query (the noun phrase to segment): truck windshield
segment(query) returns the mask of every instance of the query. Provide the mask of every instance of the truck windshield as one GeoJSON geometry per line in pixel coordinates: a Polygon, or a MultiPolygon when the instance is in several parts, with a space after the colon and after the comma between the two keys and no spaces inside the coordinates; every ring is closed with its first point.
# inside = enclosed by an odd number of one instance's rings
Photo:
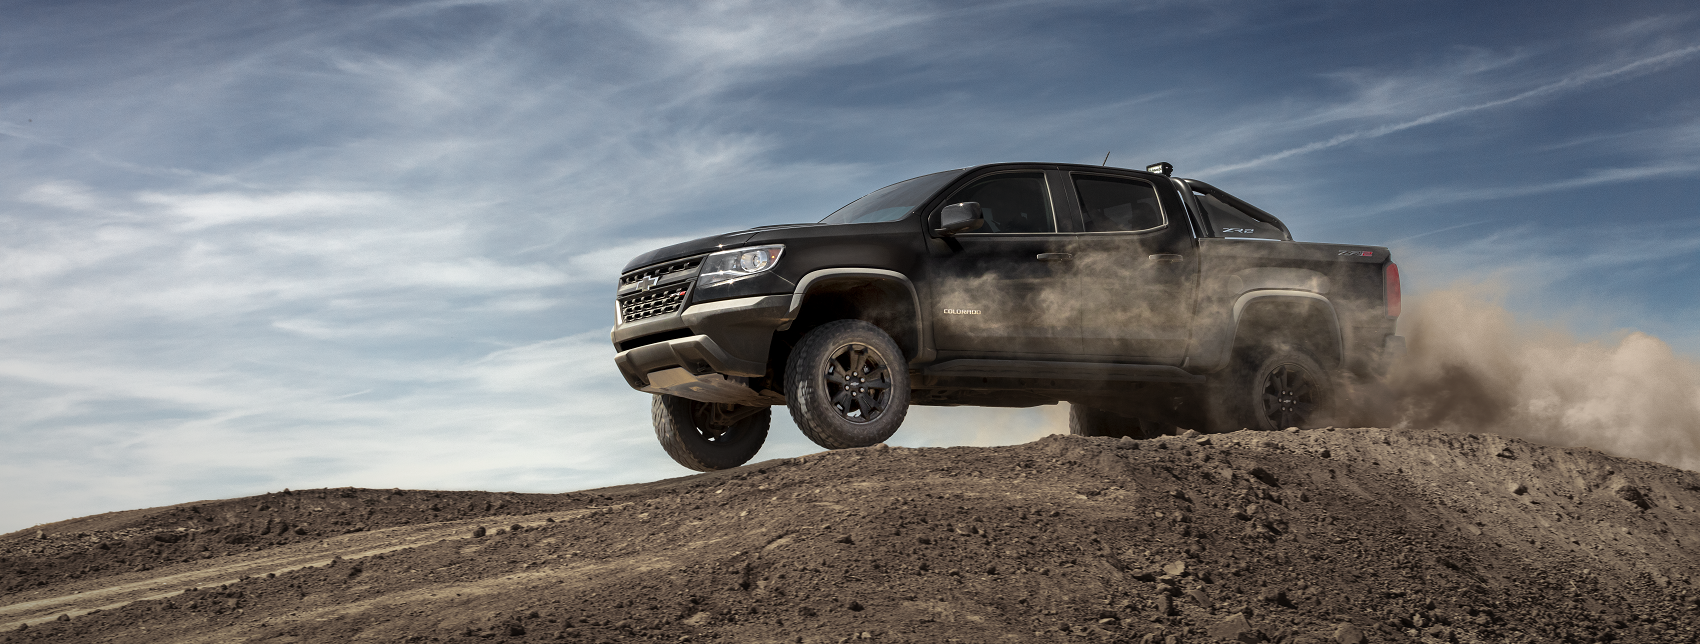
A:
{"type": "Polygon", "coordinates": [[[963,170],[958,169],[925,175],[894,184],[868,194],[835,211],[820,222],[829,224],[866,223],[893,221],[901,219],[917,209],[936,192],[962,174],[963,170]]]}

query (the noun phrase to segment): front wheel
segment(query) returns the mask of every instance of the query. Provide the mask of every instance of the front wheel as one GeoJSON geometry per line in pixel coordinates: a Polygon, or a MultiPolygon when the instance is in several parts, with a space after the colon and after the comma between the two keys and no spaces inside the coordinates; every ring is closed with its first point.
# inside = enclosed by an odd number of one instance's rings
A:
{"type": "Polygon", "coordinates": [[[655,394],[652,404],[652,420],[658,438],[664,449],[676,462],[690,469],[706,472],[737,467],[749,461],[761,448],[768,433],[771,419],[771,407],[699,402],[671,395],[655,394]]]}
{"type": "Polygon", "coordinates": [[[819,326],[805,334],[792,352],[785,373],[788,406],[795,423],[810,440],[827,449],[863,447],[882,442],[895,433],[906,415],[910,394],[906,360],[894,340],[880,328],[861,320],[839,320],[819,326]]]}

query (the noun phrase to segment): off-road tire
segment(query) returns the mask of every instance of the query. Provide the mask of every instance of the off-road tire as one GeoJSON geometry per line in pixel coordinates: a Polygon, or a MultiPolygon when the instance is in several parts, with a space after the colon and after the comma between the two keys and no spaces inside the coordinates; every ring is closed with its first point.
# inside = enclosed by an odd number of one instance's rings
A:
{"type": "Polygon", "coordinates": [[[1072,435],[1095,437],[1118,437],[1129,436],[1137,439],[1146,437],[1141,421],[1124,417],[1103,409],[1070,403],[1069,420],[1069,430],[1072,435]]]}
{"type": "Polygon", "coordinates": [[[787,405],[796,424],[809,439],[827,449],[864,447],[885,441],[899,428],[906,414],[910,399],[907,362],[896,342],[877,326],[862,320],[837,320],[810,330],[793,349],[785,371],[787,405]]]}
{"type": "Polygon", "coordinates": [[[769,430],[772,412],[770,407],[754,407],[700,402],[670,395],[655,394],[652,403],[652,419],[657,438],[665,450],[676,462],[690,469],[705,472],[737,467],[749,461],[761,449],[769,430]],[[732,422],[723,422],[729,417],[733,418],[732,422]]]}
{"type": "Polygon", "coordinates": [[[1277,431],[1292,427],[1314,427],[1332,413],[1337,391],[1334,377],[1313,358],[1302,350],[1265,348],[1238,352],[1230,366],[1212,378],[1207,385],[1208,431],[1215,433],[1248,429],[1260,431],[1277,431]]]}

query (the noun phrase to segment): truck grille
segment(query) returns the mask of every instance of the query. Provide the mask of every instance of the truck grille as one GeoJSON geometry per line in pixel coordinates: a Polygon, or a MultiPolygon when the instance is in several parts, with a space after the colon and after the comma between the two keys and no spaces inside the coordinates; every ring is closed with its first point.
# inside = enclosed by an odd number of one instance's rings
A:
{"type": "Polygon", "coordinates": [[[618,300],[622,324],[675,312],[683,305],[690,287],[696,280],[688,280],[629,295],[618,300]]]}
{"type": "Polygon", "coordinates": [[[622,324],[678,311],[686,299],[705,255],[653,265],[620,276],[617,299],[620,319],[622,324]]]}
{"type": "Polygon", "coordinates": [[[642,281],[647,278],[654,277],[659,280],[663,280],[676,273],[693,270],[699,266],[704,258],[700,256],[654,266],[621,276],[619,285],[623,286],[642,281]]]}

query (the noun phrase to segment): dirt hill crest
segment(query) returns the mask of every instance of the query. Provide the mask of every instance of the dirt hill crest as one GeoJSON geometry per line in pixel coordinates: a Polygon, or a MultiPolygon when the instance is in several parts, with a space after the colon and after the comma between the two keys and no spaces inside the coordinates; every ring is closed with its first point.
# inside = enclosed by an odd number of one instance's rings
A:
{"type": "Polygon", "coordinates": [[[1700,614],[1700,474],[1584,449],[1544,446],[1491,435],[1379,429],[1333,429],[1126,440],[1051,436],[1030,444],[991,448],[863,448],[760,463],[705,475],[558,495],[346,489],[292,491],[69,520],[0,538],[0,641],[251,642],[385,641],[960,642],[1029,641],[1194,642],[1695,642],[1700,614]]]}

